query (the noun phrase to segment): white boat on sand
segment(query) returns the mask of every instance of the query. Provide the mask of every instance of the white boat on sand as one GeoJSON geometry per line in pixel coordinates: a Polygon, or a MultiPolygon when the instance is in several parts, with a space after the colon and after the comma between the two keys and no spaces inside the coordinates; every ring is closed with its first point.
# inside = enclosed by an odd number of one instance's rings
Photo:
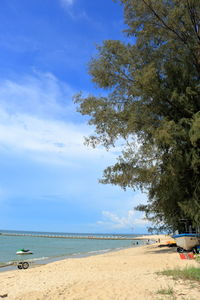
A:
{"type": "Polygon", "coordinates": [[[200,234],[184,233],[180,234],[174,235],[172,237],[175,239],[176,243],[180,250],[182,249],[187,251],[191,250],[195,247],[199,245],[200,245],[200,234]]]}

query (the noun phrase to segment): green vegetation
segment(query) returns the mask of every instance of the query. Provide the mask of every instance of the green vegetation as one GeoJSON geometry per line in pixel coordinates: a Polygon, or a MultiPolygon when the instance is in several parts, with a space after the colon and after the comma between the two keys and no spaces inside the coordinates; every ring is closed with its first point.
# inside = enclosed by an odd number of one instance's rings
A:
{"type": "Polygon", "coordinates": [[[115,165],[106,168],[101,183],[119,185],[124,189],[129,188],[138,188],[148,193],[148,205],[140,205],[136,209],[145,212],[147,218],[155,224],[154,229],[162,230],[166,229],[173,230],[179,229],[178,220],[183,219],[189,220],[195,228],[200,222],[200,79],[200,0],[120,0],[124,10],[124,19],[127,26],[125,33],[128,41],[106,40],[98,49],[98,55],[91,61],[89,71],[95,84],[104,90],[104,96],[91,95],[84,97],[80,94],[75,97],[79,112],[83,115],[89,115],[89,124],[95,127],[95,134],[86,139],[87,144],[96,147],[99,143],[108,149],[122,142],[123,146],[122,152],[115,165]]]}
{"type": "Polygon", "coordinates": [[[200,254],[196,254],[198,255],[195,255],[195,259],[199,264],[200,262],[200,254]]]}
{"type": "MultiPolygon", "coordinates": [[[[169,297],[165,298],[167,297],[163,298],[159,298],[158,300],[166,300],[167,299],[171,300],[175,300],[178,298],[174,295],[169,295],[169,297]]],[[[197,300],[195,299],[190,297],[188,298],[182,297],[181,300],[197,300]]],[[[165,296],[167,296],[166,294],[165,296]]]]}
{"type": "Polygon", "coordinates": [[[171,270],[167,270],[160,272],[159,273],[159,274],[168,276],[172,276],[174,280],[175,279],[192,280],[196,281],[200,281],[200,268],[192,267],[187,267],[189,268],[179,269],[178,268],[171,270]]]}
{"type": "Polygon", "coordinates": [[[172,287],[168,287],[170,288],[164,288],[166,289],[163,288],[157,291],[157,294],[168,295],[173,295],[174,293],[174,291],[172,287]]]}

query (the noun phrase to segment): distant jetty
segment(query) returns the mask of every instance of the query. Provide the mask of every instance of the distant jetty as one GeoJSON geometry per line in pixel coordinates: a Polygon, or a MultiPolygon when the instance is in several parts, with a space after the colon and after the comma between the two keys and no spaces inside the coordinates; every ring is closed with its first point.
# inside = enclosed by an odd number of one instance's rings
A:
{"type": "Polygon", "coordinates": [[[146,236],[145,238],[139,237],[131,237],[121,235],[117,236],[109,235],[104,236],[88,235],[83,236],[81,235],[56,235],[40,234],[22,233],[0,233],[1,235],[6,236],[24,236],[35,237],[50,238],[54,238],[73,239],[85,239],[104,240],[143,240],[147,240],[146,236]]]}

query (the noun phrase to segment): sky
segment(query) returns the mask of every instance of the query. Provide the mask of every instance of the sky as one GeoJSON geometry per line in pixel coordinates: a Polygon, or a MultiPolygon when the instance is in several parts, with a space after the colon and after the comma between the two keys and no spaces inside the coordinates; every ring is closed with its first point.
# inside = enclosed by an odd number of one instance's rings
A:
{"type": "Polygon", "coordinates": [[[105,39],[125,39],[122,31],[124,27],[122,5],[109,0],[1,0],[0,17],[1,21],[0,30],[0,229],[42,231],[91,233],[146,233],[148,224],[142,213],[134,211],[134,207],[141,203],[146,203],[146,195],[138,191],[129,190],[125,191],[116,186],[103,185],[98,182],[102,175],[103,170],[109,165],[114,164],[119,153],[119,149],[115,148],[108,152],[101,147],[93,149],[84,145],[84,137],[89,136],[94,129],[87,125],[87,118],[80,115],[73,101],[73,96],[81,91],[85,94],[99,94],[104,92],[94,86],[88,73],[88,63],[97,52],[96,45],[100,45],[105,39]]]}

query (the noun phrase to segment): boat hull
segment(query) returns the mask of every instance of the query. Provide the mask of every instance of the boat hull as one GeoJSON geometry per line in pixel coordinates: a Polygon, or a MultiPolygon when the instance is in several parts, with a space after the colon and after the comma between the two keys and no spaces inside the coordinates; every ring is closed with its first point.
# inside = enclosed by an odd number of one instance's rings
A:
{"type": "Polygon", "coordinates": [[[26,252],[18,251],[17,250],[16,255],[29,255],[34,253],[32,252],[26,252]]]}
{"type": "Polygon", "coordinates": [[[179,235],[174,235],[173,237],[175,240],[178,247],[182,248],[187,251],[190,250],[196,246],[200,245],[200,235],[194,234],[177,234],[179,235]]]}

